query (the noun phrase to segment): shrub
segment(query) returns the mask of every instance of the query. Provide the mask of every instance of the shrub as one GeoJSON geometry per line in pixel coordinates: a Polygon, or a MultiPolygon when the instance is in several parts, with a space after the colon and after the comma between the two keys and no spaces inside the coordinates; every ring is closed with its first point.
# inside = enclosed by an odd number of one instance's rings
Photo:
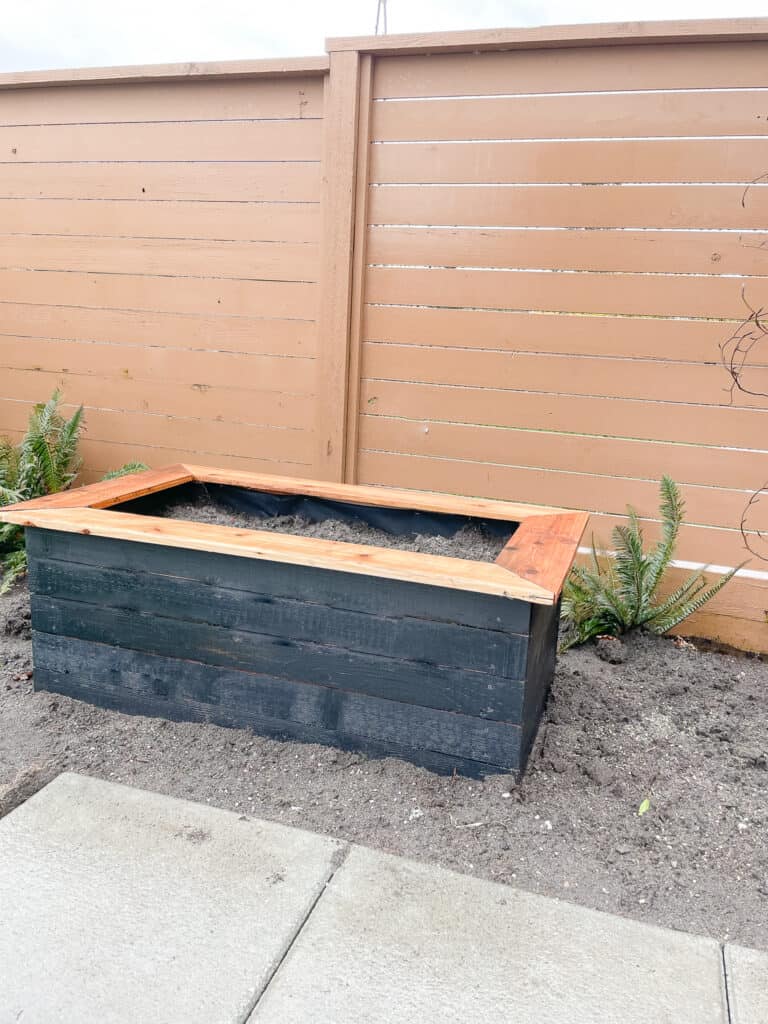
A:
{"type": "Polygon", "coordinates": [[[664,598],[657,593],[672,560],[684,512],[684,503],[678,487],[670,477],[663,476],[660,488],[660,515],[662,523],[662,537],[652,551],[645,553],[643,534],[636,511],[628,506],[628,524],[614,528],[612,535],[614,550],[612,554],[599,553],[593,536],[590,567],[574,566],[566,582],[562,602],[563,635],[561,651],[601,635],[618,636],[636,628],[645,628],[657,634],[664,634],[699,609],[723,588],[741,566],[736,567],[708,586],[703,571],[694,572],[676,589],[664,598]]]}
{"type": "MultiPolygon", "coordinates": [[[[58,412],[62,394],[57,389],[47,403],[36,404],[30,416],[26,433],[19,445],[13,445],[7,438],[0,438],[0,506],[28,500],[66,489],[76,477],[80,464],[78,453],[79,438],[83,427],[83,406],[79,407],[70,419],[66,419],[58,412]]],[[[5,593],[26,570],[23,530],[14,524],[0,524],[0,593],[5,593]]]]}

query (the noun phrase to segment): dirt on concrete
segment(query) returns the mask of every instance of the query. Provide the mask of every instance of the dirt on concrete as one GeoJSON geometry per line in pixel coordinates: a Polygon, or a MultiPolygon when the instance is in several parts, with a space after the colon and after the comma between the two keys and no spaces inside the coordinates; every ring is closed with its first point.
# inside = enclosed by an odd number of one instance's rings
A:
{"type": "Polygon", "coordinates": [[[498,556],[509,538],[495,536],[478,524],[469,524],[460,528],[451,536],[440,536],[432,534],[393,534],[358,520],[345,521],[337,519],[328,519],[316,522],[300,515],[257,516],[231,510],[211,500],[204,500],[193,502],[172,502],[157,514],[170,518],[249,529],[265,530],[335,541],[392,548],[409,551],[471,560],[493,562],[498,556]]]}
{"type": "Polygon", "coordinates": [[[522,783],[502,774],[483,781],[441,777],[396,759],[375,760],[330,748],[276,740],[206,724],[180,724],[107,711],[51,693],[33,693],[27,594],[21,585],[0,601],[0,786],[71,770],[286,823],[637,919],[768,950],[768,663],[756,658],[701,652],[686,642],[639,635],[617,645],[589,646],[562,655],[534,753],[522,783]]]}

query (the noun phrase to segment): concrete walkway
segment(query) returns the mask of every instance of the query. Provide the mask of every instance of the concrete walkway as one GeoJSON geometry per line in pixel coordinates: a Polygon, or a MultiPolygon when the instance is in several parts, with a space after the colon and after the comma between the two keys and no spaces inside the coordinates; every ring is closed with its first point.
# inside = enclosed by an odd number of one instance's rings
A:
{"type": "Polygon", "coordinates": [[[70,774],[63,775],[0,822],[0,1024],[439,1024],[762,1024],[768,1024],[768,955],[703,938],[656,928],[232,813],[70,774]]]}

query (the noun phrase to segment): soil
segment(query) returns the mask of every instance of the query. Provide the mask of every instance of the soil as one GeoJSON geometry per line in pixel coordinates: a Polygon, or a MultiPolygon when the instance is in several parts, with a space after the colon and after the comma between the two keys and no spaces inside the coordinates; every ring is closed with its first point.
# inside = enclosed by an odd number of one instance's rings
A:
{"type": "Polygon", "coordinates": [[[328,519],[319,522],[297,515],[285,515],[262,517],[236,512],[207,499],[196,502],[172,503],[158,513],[169,518],[192,520],[196,522],[250,529],[266,530],[336,541],[377,546],[478,561],[495,561],[508,539],[494,536],[479,525],[472,524],[462,527],[450,537],[428,534],[392,534],[367,524],[361,520],[347,521],[328,519]]]}
{"type": "Polygon", "coordinates": [[[29,790],[31,777],[43,783],[61,770],[76,771],[293,825],[653,923],[768,949],[768,663],[757,658],[697,651],[689,642],[638,635],[623,643],[579,648],[561,657],[554,686],[527,774],[520,784],[505,774],[482,781],[441,777],[396,759],[374,760],[330,748],[260,738],[245,731],[122,715],[57,695],[32,690],[28,600],[22,585],[0,601],[0,787],[16,778],[29,790]]]}

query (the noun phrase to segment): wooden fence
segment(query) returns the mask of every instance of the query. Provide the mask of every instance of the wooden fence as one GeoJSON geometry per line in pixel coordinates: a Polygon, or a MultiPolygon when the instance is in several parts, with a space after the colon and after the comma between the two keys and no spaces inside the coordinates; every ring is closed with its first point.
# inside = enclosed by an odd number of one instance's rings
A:
{"type": "MultiPolygon", "coordinates": [[[[224,466],[561,505],[592,511],[592,527],[605,538],[632,502],[655,537],[658,478],[665,471],[683,484],[689,515],[678,552],[682,564],[732,566],[749,557],[741,531],[746,502],[768,479],[768,338],[723,347],[750,311],[768,303],[768,19],[755,21],[646,24],[328,41],[328,57],[304,60],[0,76],[1,355],[0,429],[17,437],[32,403],[62,385],[68,401],[87,405],[86,479],[134,457],[155,465],[186,459],[224,466]]],[[[768,564],[766,500],[753,503],[745,524],[756,556],[695,622],[693,632],[768,651],[768,564]]]]}

